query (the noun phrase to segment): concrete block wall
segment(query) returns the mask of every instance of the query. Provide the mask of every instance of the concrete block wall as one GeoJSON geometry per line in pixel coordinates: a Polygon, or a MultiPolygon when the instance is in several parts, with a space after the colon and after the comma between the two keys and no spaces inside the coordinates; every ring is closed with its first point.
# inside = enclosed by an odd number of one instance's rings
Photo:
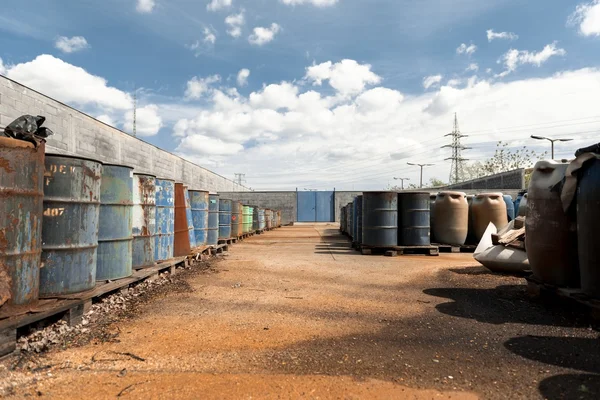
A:
{"type": "Polygon", "coordinates": [[[468,181],[462,182],[458,184],[449,185],[438,189],[443,190],[482,190],[491,191],[491,189],[497,189],[501,192],[503,189],[520,190],[525,189],[525,169],[517,169],[515,170],[496,174],[468,181]]]}
{"type": "Polygon", "coordinates": [[[217,174],[99,121],[81,112],[22,85],[0,75],[0,126],[4,127],[22,114],[41,115],[46,117],[45,125],[55,133],[47,142],[47,153],[67,154],[95,159],[103,162],[133,166],[136,172],[151,174],[161,178],[173,179],[188,185],[190,189],[209,190],[214,192],[229,191],[246,191],[247,188],[217,174]]]}
{"type": "Polygon", "coordinates": [[[335,202],[334,206],[335,214],[335,221],[338,222],[340,221],[341,206],[342,207],[353,201],[356,196],[360,195],[364,192],[350,191],[335,191],[335,202]]]}
{"type": "Polygon", "coordinates": [[[221,192],[219,193],[222,198],[228,198],[236,201],[240,201],[245,204],[254,205],[265,208],[282,211],[282,224],[286,225],[291,222],[295,222],[297,218],[297,197],[295,191],[271,192],[259,192],[254,191],[250,192],[221,192]]]}

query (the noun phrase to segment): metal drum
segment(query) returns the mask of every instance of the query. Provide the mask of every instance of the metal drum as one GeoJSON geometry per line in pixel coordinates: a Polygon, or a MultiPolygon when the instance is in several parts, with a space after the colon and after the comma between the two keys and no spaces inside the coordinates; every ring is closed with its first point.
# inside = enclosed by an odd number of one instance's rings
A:
{"type": "Polygon", "coordinates": [[[340,232],[343,233],[345,232],[346,220],[346,213],[345,206],[342,206],[340,209],[340,232]]]}
{"type": "Polygon", "coordinates": [[[197,245],[196,242],[193,222],[193,218],[191,210],[191,204],[189,192],[187,186],[184,186],[184,196],[186,211],[186,217],[188,228],[188,235],[190,243],[190,247],[194,249],[197,245]]]}
{"type": "Polygon", "coordinates": [[[278,218],[278,227],[281,227],[282,225],[282,218],[281,211],[279,211],[277,212],[278,218]]]}
{"type": "Polygon", "coordinates": [[[174,220],[175,212],[174,208],[175,194],[175,182],[170,180],[156,178],[156,225],[155,248],[155,261],[167,260],[173,258],[174,250],[174,220]]]}
{"type": "Polygon", "coordinates": [[[260,230],[264,230],[266,227],[265,213],[265,209],[261,208],[259,208],[258,211],[258,229],[260,230]]]}
{"type": "Polygon", "coordinates": [[[514,202],[515,217],[518,216],[519,216],[519,211],[520,203],[525,193],[527,193],[527,190],[522,190],[524,191],[519,191],[517,196],[514,202]]]}
{"type": "Polygon", "coordinates": [[[237,236],[242,236],[244,232],[243,229],[243,205],[241,202],[237,202],[238,204],[238,215],[237,213],[238,225],[237,236]]]}
{"type": "Polygon", "coordinates": [[[530,266],[534,276],[543,283],[559,286],[579,287],[580,281],[577,259],[577,232],[571,217],[564,212],[559,192],[553,189],[556,184],[562,181],[569,164],[548,160],[536,162],[530,181],[527,195],[528,203],[525,203],[525,196],[521,199],[519,215],[524,208],[528,208],[525,224],[525,245],[530,266]]]}
{"type": "Polygon", "coordinates": [[[503,195],[503,198],[506,205],[507,211],[507,217],[509,222],[513,220],[515,218],[515,214],[514,203],[512,199],[512,196],[508,195],[503,195]]]}
{"type": "Polygon", "coordinates": [[[253,207],[244,204],[243,209],[243,233],[248,233],[252,231],[252,223],[253,207]]]}
{"type": "Polygon", "coordinates": [[[240,225],[244,223],[240,220],[240,203],[236,201],[232,201],[231,207],[231,236],[233,237],[237,237],[240,225]]]}
{"type": "Polygon", "coordinates": [[[398,197],[396,192],[363,192],[362,221],[363,225],[362,238],[363,245],[378,247],[385,247],[396,246],[398,241],[398,197]]]}
{"type": "Polygon", "coordinates": [[[430,245],[430,196],[429,192],[404,192],[398,194],[398,245],[403,246],[425,246],[430,245]]]}
{"type": "Polygon", "coordinates": [[[133,236],[132,249],[132,269],[148,266],[154,264],[155,258],[156,213],[156,177],[151,175],[133,173],[133,217],[132,232],[133,236]]]}
{"type": "Polygon", "coordinates": [[[362,244],[362,224],[363,226],[362,217],[362,211],[363,195],[360,195],[356,197],[356,235],[354,239],[354,241],[358,243],[358,244],[362,244]]]}
{"type": "Polygon", "coordinates": [[[101,182],[100,204],[96,280],[114,280],[130,276],[132,272],[132,243],[133,239],[132,231],[133,193],[133,168],[121,165],[104,164],[101,182]]]}
{"type": "Polygon", "coordinates": [[[600,235],[598,235],[598,227],[600,224],[600,159],[596,158],[585,163],[579,174],[577,201],[577,210],[578,244],[579,263],[581,276],[581,287],[584,293],[600,299],[600,235]]]}
{"type": "Polygon", "coordinates": [[[232,204],[232,200],[228,199],[219,199],[219,222],[218,239],[227,239],[231,238],[231,222],[232,204]]]}
{"type": "Polygon", "coordinates": [[[353,223],[354,219],[353,208],[353,202],[349,202],[347,205],[348,220],[347,221],[347,232],[350,238],[353,239],[353,234],[354,236],[353,229],[353,223]]]}
{"type": "Polygon", "coordinates": [[[466,198],[466,194],[462,192],[444,191],[437,194],[434,210],[435,215],[434,219],[435,223],[434,227],[436,240],[441,244],[458,245],[463,245],[467,237],[469,226],[469,206],[466,198]]]}
{"type": "Polygon", "coordinates": [[[527,217],[528,215],[528,201],[529,195],[528,193],[524,193],[519,202],[517,216],[522,216],[527,217]]]}
{"type": "Polygon", "coordinates": [[[219,194],[209,194],[209,205],[208,228],[207,245],[217,245],[219,236],[219,194]]]}
{"type": "Polygon", "coordinates": [[[256,231],[259,230],[259,207],[257,206],[252,206],[253,210],[252,230],[252,231],[256,231]]]}
{"type": "Polygon", "coordinates": [[[473,215],[473,223],[475,235],[477,242],[481,239],[490,222],[494,224],[498,230],[502,229],[508,224],[507,215],[507,208],[502,193],[483,193],[475,196],[471,208],[473,215]]]}
{"type": "Polygon", "coordinates": [[[40,144],[36,149],[32,143],[10,138],[0,137],[0,273],[4,275],[0,283],[0,306],[6,302],[17,305],[35,302],[39,295],[39,280],[42,246],[42,227],[44,168],[44,143],[40,144]]]}
{"type": "Polygon", "coordinates": [[[265,209],[265,219],[266,229],[271,229],[272,227],[272,210],[268,209],[265,209]]]}
{"type": "Polygon", "coordinates": [[[352,233],[353,241],[357,243],[357,205],[356,198],[353,199],[352,206],[353,219],[352,226],[352,233]]]}
{"type": "Polygon", "coordinates": [[[436,243],[437,241],[434,234],[434,220],[435,222],[434,215],[435,202],[437,195],[438,194],[430,194],[429,200],[430,199],[429,205],[430,203],[430,242],[432,243],[436,243]]]}
{"type": "Polygon", "coordinates": [[[207,244],[208,224],[209,191],[203,191],[189,190],[192,218],[193,222],[196,246],[202,246],[207,244]]]}
{"type": "Polygon", "coordinates": [[[185,197],[185,186],[181,183],[175,183],[175,216],[174,229],[175,233],[174,242],[174,249],[173,256],[176,257],[187,256],[191,251],[191,246],[189,234],[189,227],[187,217],[185,197]]]}
{"type": "Polygon", "coordinates": [[[44,189],[44,205],[42,235],[42,261],[44,266],[40,271],[40,297],[45,297],[75,293],[94,288],[96,279],[97,256],[100,202],[100,192],[102,172],[102,163],[98,161],[63,155],[46,154],[45,160],[44,189]]]}

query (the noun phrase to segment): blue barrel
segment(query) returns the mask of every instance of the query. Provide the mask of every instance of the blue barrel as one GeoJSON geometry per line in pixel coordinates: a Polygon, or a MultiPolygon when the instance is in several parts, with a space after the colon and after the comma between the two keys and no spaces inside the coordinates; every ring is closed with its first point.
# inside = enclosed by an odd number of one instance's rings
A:
{"type": "Polygon", "coordinates": [[[190,190],[189,192],[192,217],[192,221],[194,228],[195,242],[197,246],[202,246],[207,244],[208,236],[207,238],[208,230],[208,220],[209,216],[208,212],[209,206],[209,191],[204,191],[190,190]]]}
{"type": "Polygon", "coordinates": [[[40,271],[40,297],[48,297],[75,293],[95,288],[96,277],[100,200],[100,190],[103,164],[99,161],[64,155],[46,154],[44,181],[44,205],[42,235],[42,261],[44,266],[40,271]]]}
{"type": "Polygon", "coordinates": [[[360,195],[355,198],[356,210],[355,222],[356,228],[356,236],[354,237],[354,241],[359,244],[362,244],[362,213],[363,195],[360,195]]]}
{"type": "Polygon", "coordinates": [[[259,230],[259,207],[255,205],[251,206],[253,211],[252,224],[252,231],[254,232],[258,230],[259,230]]]}
{"type": "Polygon", "coordinates": [[[184,196],[186,211],[186,218],[188,226],[188,232],[190,244],[190,247],[193,248],[197,246],[194,228],[193,219],[191,208],[191,202],[189,192],[187,186],[184,186],[184,196]]]}
{"type": "Polygon", "coordinates": [[[208,228],[207,245],[217,245],[219,236],[219,194],[209,194],[209,205],[208,228]]]}
{"type": "Polygon", "coordinates": [[[596,298],[600,298],[600,236],[598,233],[598,226],[600,226],[600,159],[594,158],[585,163],[582,169],[579,173],[579,178],[577,196],[577,215],[578,249],[581,286],[583,292],[596,298]]]}
{"type": "Polygon", "coordinates": [[[44,143],[40,144],[36,149],[32,143],[0,136],[0,267],[7,275],[3,276],[5,285],[0,292],[0,306],[6,302],[17,305],[31,303],[38,301],[39,291],[39,280],[42,246],[43,185],[44,181],[44,143]]]}
{"type": "Polygon", "coordinates": [[[173,258],[174,248],[174,202],[175,182],[171,180],[161,179],[156,178],[156,225],[155,248],[155,261],[167,260],[173,258]]]}
{"type": "Polygon", "coordinates": [[[398,194],[398,246],[425,246],[430,245],[430,192],[403,192],[398,194]]]}
{"type": "Polygon", "coordinates": [[[525,193],[527,193],[527,191],[525,190],[523,191],[519,191],[517,196],[514,202],[514,207],[515,217],[519,215],[519,211],[520,203],[525,193]]]}
{"type": "Polygon", "coordinates": [[[132,269],[153,265],[155,260],[156,210],[156,180],[155,176],[143,174],[134,174],[133,183],[133,217],[132,232],[133,236],[132,249],[132,269]]]}
{"type": "Polygon", "coordinates": [[[506,202],[508,222],[512,221],[515,217],[515,213],[514,204],[512,198],[512,196],[508,195],[503,195],[504,200],[505,204],[506,202]]]}
{"type": "Polygon", "coordinates": [[[231,222],[232,204],[232,200],[228,199],[219,199],[219,222],[218,239],[227,239],[231,238],[231,222]]]}
{"type": "Polygon", "coordinates": [[[396,192],[389,192],[363,192],[363,199],[362,217],[363,227],[363,244],[368,246],[377,247],[390,247],[397,246],[398,240],[398,196],[396,192]]]}
{"type": "Polygon", "coordinates": [[[102,174],[101,187],[97,259],[96,280],[113,280],[131,276],[132,272],[132,243],[133,239],[132,232],[133,190],[133,168],[121,165],[104,164],[102,174]]]}
{"type": "Polygon", "coordinates": [[[263,208],[259,208],[258,211],[258,228],[259,230],[263,230],[266,228],[265,209],[263,208]]]}

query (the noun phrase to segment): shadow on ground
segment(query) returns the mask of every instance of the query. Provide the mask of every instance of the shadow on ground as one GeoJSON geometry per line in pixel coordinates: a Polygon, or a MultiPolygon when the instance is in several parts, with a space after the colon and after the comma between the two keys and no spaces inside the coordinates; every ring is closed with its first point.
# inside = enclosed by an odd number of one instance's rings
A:
{"type": "Polygon", "coordinates": [[[600,399],[600,375],[584,374],[561,374],[544,379],[539,386],[539,392],[545,399],[552,400],[595,400],[600,399]]]}

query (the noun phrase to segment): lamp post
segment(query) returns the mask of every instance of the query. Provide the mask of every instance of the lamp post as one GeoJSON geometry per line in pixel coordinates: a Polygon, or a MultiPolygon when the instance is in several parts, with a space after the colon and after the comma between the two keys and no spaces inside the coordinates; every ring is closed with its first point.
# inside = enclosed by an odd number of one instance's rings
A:
{"type": "Polygon", "coordinates": [[[432,166],[435,164],[422,164],[407,162],[408,165],[417,166],[421,167],[420,168],[420,188],[424,187],[423,186],[422,180],[423,176],[423,167],[428,166],[432,166]]]}
{"type": "Polygon", "coordinates": [[[559,138],[555,139],[541,136],[531,135],[531,138],[539,140],[547,140],[551,142],[551,159],[554,160],[554,142],[566,142],[574,140],[572,139],[565,139],[559,138]]]}
{"type": "Polygon", "coordinates": [[[410,178],[399,178],[395,177],[392,179],[396,180],[400,180],[401,182],[401,190],[404,190],[404,180],[410,180],[410,178]]]}

